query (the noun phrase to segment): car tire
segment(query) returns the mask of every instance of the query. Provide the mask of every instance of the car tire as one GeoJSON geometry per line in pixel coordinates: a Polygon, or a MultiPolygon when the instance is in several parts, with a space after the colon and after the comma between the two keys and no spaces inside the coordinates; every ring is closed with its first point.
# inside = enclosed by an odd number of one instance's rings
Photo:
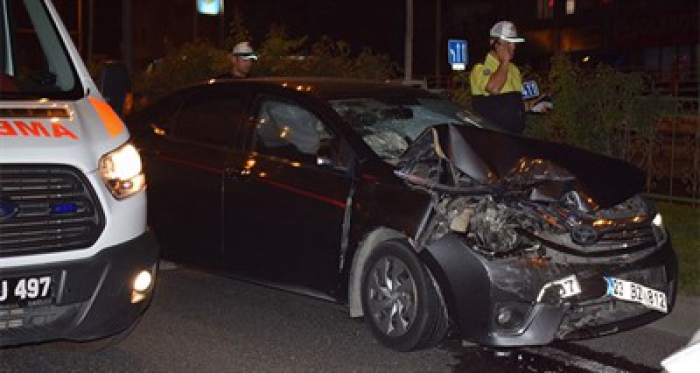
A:
{"type": "Polygon", "coordinates": [[[361,287],[362,306],[365,320],[377,340],[387,347],[399,351],[412,351],[433,347],[442,341],[448,328],[448,317],[445,305],[436,283],[425,266],[420,260],[408,243],[403,240],[395,239],[381,243],[369,256],[364,268],[361,287]]]}

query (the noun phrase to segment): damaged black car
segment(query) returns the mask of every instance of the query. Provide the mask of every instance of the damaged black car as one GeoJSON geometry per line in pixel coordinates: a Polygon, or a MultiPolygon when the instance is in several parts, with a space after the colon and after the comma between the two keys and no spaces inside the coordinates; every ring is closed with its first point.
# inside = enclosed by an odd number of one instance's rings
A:
{"type": "Polygon", "coordinates": [[[127,119],[142,153],[149,178],[149,218],[169,260],[346,304],[352,317],[363,317],[373,334],[384,346],[404,352],[438,345],[451,329],[464,340],[494,347],[542,345],[558,340],[589,338],[631,329],[661,318],[672,310],[676,294],[677,264],[670,238],[652,201],[644,196],[644,173],[627,163],[568,146],[530,139],[489,129],[489,124],[450,101],[420,89],[384,83],[330,79],[281,79],[215,80],[175,92],[127,119]]]}

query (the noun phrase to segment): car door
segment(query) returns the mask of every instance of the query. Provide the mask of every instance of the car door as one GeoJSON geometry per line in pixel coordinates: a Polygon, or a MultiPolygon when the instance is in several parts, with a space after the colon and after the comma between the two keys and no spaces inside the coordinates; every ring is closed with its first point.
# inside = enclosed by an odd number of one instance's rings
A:
{"type": "Polygon", "coordinates": [[[247,94],[213,87],[205,87],[182,98],[178,104],[174,114],[165,118],[162,129],[157,122],[151,124],[156,135],[147,158],[147,169],[149,180],[149,210],[150,220],[162,244],[164,256],[181,262],[208,267],[220,267],[222,256],[222,214],[221,205],[222,179],[226,162],[239,139],[243,113],[247,103],[247,94]]]}
{"type": "Polygon", "coordinates": [[[352,156],[345,142],[328,122],[304,104],[274,95],[261,95],[256,100],[251,118],[253,124],[249,133],[250,151],[232,156],[224,182],[224,241],[227,264],[238,273],[267,281],[311,288],[327,293],[333,293],[339,278],[339,262],[343,221],[347,199],[351,189],[351,180],[348,170],[348,161],[352,156]]]}

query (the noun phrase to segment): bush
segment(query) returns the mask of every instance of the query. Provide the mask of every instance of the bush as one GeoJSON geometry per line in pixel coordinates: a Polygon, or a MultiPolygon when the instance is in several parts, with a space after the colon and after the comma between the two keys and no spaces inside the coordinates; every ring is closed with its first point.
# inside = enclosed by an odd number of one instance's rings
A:
{"type": "Polygon", "coordinates": [[[145,70],[135,76],[133,89],[137,95],[151,100],[156,99],[173,90],[211,78],[226,72],[230,67],[230,59],[227,51],[215,48],[204,40],[192,43],[186,43],[172,50],[162,59],[151,63],[145,70]]]}
{"type": "Polygon", "coordinates": [[[664,102],[657,92],[650,91],[641,73],[626,73],[617,71],[609,66],[601,64],[590,70],[585,70],[573,64],[563,53],[553,57],[551,70],[545,85],[551,87],[555,108],[546,115],[533,115],[528,117],[527,134],[535,137],[564,142],[599,153],[626,158],[628,153],[622,144],[629,143],[625,138],[631,136],[653,136],[659,118],[666,109],[664,102]]]}
{"type": "MultiPolygon", "coordinates": [[[[375,53],[367,47],[354,56],[348,43],[341,41],[337,41],[325,36],[308,48],[308,37],[290,38],[283,27],[272,25],[266,39],[256,51],[260,58],[255,64],[252,71],[252,76],[302,76],[347,77],[378,80],[393,79],[396,75],[397,65],[391,62],[386,55],[375,53]]],[[[144,71],[137,75],[134,81],[135,96],[156,99],[174,90],[220,75],[230,69],[230,59],[228,50],[219,49],[204,41],[193,43],[186,43],[171,51],[161,60],[151,63],[144,71]]],[[[234,36],[248,35],[239,20],[233,24],[227,46],[235,44],[234,36]]]]}
{"type": "Polygon", "coordinates": [[[666,202],[659,202],[658,207],[663,215],[664,223],[670,232],[674,248],[677,254],[679,265],[679,289],[681,293],[692,295],[700,295],[700,273],[697,269],[700,264],[700,206],[696,206],[677,204],[673,204],[666,202]]]}
{"type": "Polygon", "coordinates": [[[386,55],[375,53],[370,48],[363,48],[357,55],[353,55],[350,45],[342,40],[335,40],[328,36],[323,36],[320,40],[308,47],[308,37],[290,38],[283,27],[273,26],[259,49],[260,59],[254,70],[255,75],[272,76],[303,76],[356,78],[378,80],[393,79],[396,75],[397,65],[391,62],[386,55]]]}
{"type": "MultiPolygon", "coordinates": [[[[631,144],[630,137],[649,139],[654,135],[660,116],[670,109],[668,103],[656,92],[650,89],[642,73],[624,73],[602,64],[590,69],[583,69],[575,65],[565,54],[556,54],[551,61],[551,67],[548,75],[542,76],[525,67],[521,70],[524,80],[537,80],[541,92],[549,92],[553,95],[554,109],[545,115],[527,114],[525,135],[546,140],[563,142],[596,152],[629,160],[632,155],[626,145],[631,144]]],[[[471,100],[468,72],[455,73],[453,80],[461,87],[452,92],[453,99],[462,104],[469,104],[471,100]]]]}
{"type": "Polygon", "coordinates": [[[454,89],[450,92],[450,97],[452,100],[465,107],[471,108],[471,98],[472,98],[470,86],[469,75],[469,71],[453,71],[452,82],[458,87],[454,89]]]}

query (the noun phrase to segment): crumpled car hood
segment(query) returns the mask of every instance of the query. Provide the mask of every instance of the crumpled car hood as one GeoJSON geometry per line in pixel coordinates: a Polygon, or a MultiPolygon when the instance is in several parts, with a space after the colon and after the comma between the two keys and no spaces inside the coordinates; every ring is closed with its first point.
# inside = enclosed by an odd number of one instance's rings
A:
{"type": "Polygon", "coordinates": [[[524,179],[529,179],[533,182],[547,180],[562,180],[568,177],[576,189],[593,199],[597,206],[607,208],[622,202],[644,190],[645,181],[644,172],[626,162],[563,144],[542,141],[475,127],[445,124],[432,127],[419,136],[411,145],[401,158],[405,160],[425,153],[427,147],[432,147],[439,157],[449,161],[451,165],[482,185],[506,185],[518,181],[522,183],[524,179]]]}

